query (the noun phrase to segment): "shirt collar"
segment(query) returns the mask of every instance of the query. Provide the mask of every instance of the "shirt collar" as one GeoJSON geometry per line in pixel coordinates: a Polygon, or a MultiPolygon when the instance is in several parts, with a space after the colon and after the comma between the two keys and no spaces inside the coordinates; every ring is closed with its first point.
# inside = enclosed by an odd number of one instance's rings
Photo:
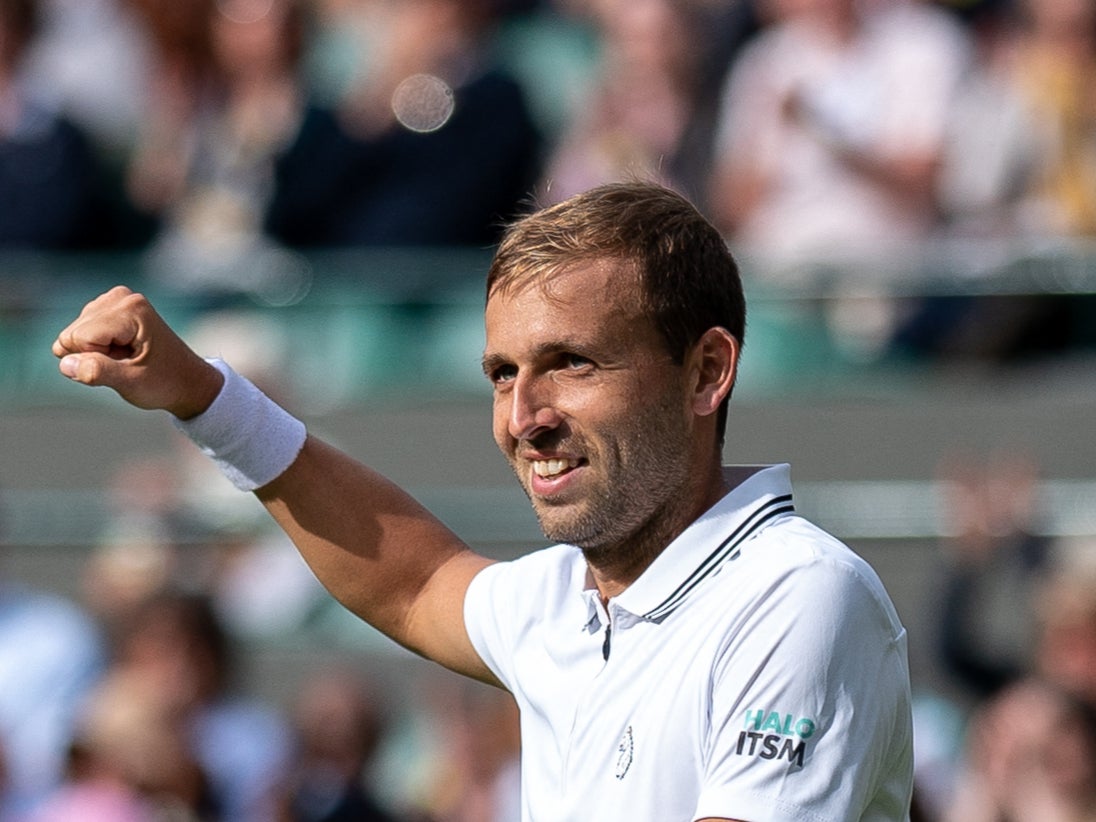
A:
{"type": "MultiPolygon", "coordinates": [[[[661,621],[689,597],[694,589],[737,555],[740,546],[765,527],[773,518],[793,511],[789,464],[724,467],[724,478],[733,489],[677,537],[627,589],[609,602],[642,620],[661,621]]],[[[588,627],[595,622],[601,611],[596,589],[587,571],[584,594],[588,605],[588,627]]]]}

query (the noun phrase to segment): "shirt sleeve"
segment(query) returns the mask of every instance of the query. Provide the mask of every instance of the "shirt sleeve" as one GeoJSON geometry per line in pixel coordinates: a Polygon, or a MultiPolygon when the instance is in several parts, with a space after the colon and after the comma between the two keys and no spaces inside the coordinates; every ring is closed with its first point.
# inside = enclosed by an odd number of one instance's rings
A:
{"type": "Polygon", "coordinates": [[[584,599],[575,592],[585,574],[585,563],[578,549],[567,546],[555,546],[527,554],[511,561],[495,563],[483,569],[474,577],[465,594],[464,619],[469,638],[480,657],[499,680],[521,703],[530,677],[540,677],[545,673],[543,647],[559,625],[582,626],[584,599]]]}
{"type": "Polygon", "coordinates": [[[465,594],[464,617],[467,632],[474,648],[491,671],[509,691],[514,692],[511,663],[514,656],[512,652],[513,640],[506,628],[515,624],[514,615],[507,610],[512,599],[503,594],[516,584],[513,579],[515,571],[512,563],[495,563],[484,568],[474,577],[465,594]]]}
{"type": "Polygon", "coordinates": [[[713,672],[710,735],[706,745],[707,766],[695,818],[722,817],[762,820],[796,820],[905,819],[912,774],[909,684],[905,634],[879,582],[853,563],[821,559],[785,571],[745,595],[753,599],[745,617],[728,633],[724,651],[713,672]],[[868,807],[884,809],[879,817],[865,813],[868,807]]]}

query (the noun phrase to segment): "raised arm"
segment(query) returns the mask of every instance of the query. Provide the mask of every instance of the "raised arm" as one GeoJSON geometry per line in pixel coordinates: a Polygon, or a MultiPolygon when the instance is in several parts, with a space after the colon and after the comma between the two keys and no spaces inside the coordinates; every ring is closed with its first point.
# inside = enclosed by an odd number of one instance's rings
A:
{"type": "MultiPolygon", "coordinates": [[[[256,494],[296,545],[319,579],[343,605],[399,643],[460,673],[489,682],[495,682],[469,641],[463,622],[463,596],[472,577],[491,561],[476,554],[437,519],[393,483],[334,448],[310,436],[288,468],[256,490],[256,494]]],[[[223,373],[190,349],[141,295],[119,286],[89,303],[74,322],[61,332],[53,346],[62,374],[79,383],[112,388],[129,403],[143,409],[164,409],[182,420],[198,420],[222,391],[223,373]]]]}
{"type": "Polygon", "coordinates": [[[472,552],[458,537],[398,486],[331,446],[310,436],[296,460],[282,475],[255,493],[297,546],[319,579],[344,606],[401,644],[460,673],[495,684],[495,680],[472,647],[463,624],[463,596],[473,576],[491,561],[472,552]]]}

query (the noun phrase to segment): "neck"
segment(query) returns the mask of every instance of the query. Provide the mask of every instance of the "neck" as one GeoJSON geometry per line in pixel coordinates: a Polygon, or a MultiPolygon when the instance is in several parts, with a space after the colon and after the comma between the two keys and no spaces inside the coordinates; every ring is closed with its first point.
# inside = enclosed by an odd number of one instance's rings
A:
{"type": "Polygon", "coordinates": [[[624,542],[611,545],[583,548],[584,555],[603,602],[621,593],[639,577],[683,530],[688,524],[672,526],[665,520],[656,527],[648,526],[624,542]]]}
{"type": "Polygon", "coordinates": [[[683,493],[673,498],[627,538],[608,545],[582,547],[583,553],[603,603],[622,592],[645,572],[655,560],[676,538],[729,491],[730,487],[724,478],[721,466],[717,463],[714,470],[697,483],[692,493],[683,493]],[[693,505],[684,505],[682,500],[694,500],[693,505]]]}

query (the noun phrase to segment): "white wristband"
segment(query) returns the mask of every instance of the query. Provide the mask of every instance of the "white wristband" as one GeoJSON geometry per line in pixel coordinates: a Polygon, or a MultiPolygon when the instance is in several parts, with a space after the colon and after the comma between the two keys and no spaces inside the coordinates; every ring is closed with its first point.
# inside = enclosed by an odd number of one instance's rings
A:
{"type": "Polygon", "coordinates": [[[304,444],[307,433],[304,424],[284,410],[255,386],[220,359],[208,359],[224,376],[224,386],[208,409],[198,416],[186,421],[173,418],[175,426],[216,463],[223,474],[239,489],[249,492],[262,487],[282,474],[296,458],[304,444]]]}

